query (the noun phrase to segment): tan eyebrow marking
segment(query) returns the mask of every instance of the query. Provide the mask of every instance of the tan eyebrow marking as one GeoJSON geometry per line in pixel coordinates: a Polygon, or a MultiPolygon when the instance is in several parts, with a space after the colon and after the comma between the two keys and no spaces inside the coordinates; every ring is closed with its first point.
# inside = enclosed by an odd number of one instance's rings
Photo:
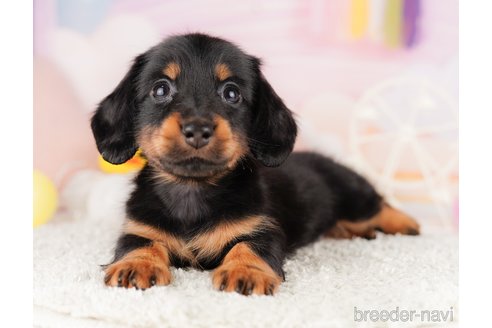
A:
{"type": "Polygon", "coordinates": [[[179,76],[181,70],[179,65],[175,62],[171,62],[163,69],[163,73],[171,79],[174,80],[179,76]]]}
{"type": "Polygon", "coordinates": [[[232,73],[230,69],[226,64],[222,63],[215,66],[215,74],[219,81],[223,81],[228,78],[232,76],[232,73]]]}

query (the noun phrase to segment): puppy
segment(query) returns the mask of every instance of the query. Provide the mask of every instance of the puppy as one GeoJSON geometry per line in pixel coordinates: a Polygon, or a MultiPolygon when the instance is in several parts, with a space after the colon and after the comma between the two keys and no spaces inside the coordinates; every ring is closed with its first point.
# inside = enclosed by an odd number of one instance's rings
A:
{"type": "Polygon", "coordinates": [[[324,235],[340,238],[364,237],[375,238],[375,229],[391,234],[419,234],[419,226],[413,219],[388,205],[363,177],[330,159],[314,153],[292,153],[297,130],[292,114],[261,73],[259,59],[245,53],[227,41],[201,34],[188,34],[171,37],[137,57],[129,71],[113,92],[99,104],[91,123],[98,149],[105,160],[115,164],[125,163],[140,148],[148,162],[135,179],[136,187],[126,204],[126,221],[116,246],[113,262],[104,267],[106,285],[142,289],[157,285],[169,285],[172,280],[170,266],[212,270],[212,284],[218,290],[245,294],[273,295],[285,278],[282,267],[285,257],[297,248],[312,242],[324,235]]]}

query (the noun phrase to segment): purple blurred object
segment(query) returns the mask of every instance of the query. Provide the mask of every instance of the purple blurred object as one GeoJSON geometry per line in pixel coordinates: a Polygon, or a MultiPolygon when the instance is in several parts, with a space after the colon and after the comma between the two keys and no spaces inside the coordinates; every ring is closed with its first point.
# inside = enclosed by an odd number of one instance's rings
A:
{"type": "Polygon", "coordinates": [[[420,0],[404,0],[403,7],[403,39],[405,46],[409,48],[415,45],[418,34],[418,20],[420,12],[420,0]]]}

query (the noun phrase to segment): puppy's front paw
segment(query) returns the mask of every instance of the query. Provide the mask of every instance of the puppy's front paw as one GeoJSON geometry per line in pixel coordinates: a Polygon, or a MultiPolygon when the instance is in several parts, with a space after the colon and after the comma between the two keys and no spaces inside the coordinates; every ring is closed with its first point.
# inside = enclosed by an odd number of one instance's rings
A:
{"type": "Polygon", "coordinates": [[[114,287],[120,287],[141,289],[143,290],[151,287],[155,285],[168,285],[171,281],[171,274],[168,267],[150,259],[140,258],[133,258],[129,259],[123,259],[114,263],[105,268],[106,275],[104,281],[106,285],[114,287]]]}
{"type": "Polygon", "coordinates": [[[266,272],[256,266],[241,264],[243,265],[236,265],[232,264],[226,265],[222,265],[213,272],[213,284],[216,289],[229,292],[235,291],[236,292],[245,295],[255,294],[264,295],[273,295],[280,284],[281,278],[271,272],[266,272]]]}

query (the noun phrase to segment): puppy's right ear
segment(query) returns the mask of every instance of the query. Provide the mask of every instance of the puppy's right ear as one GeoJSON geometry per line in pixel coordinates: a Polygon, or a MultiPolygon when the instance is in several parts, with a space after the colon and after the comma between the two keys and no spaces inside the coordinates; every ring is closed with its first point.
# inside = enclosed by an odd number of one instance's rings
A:
{"type": "Polygon", "coordinates": [[[120,164],[125,162],[131,158],[137,150],[136,138],[134,129],[136,113],[136,99],[137,95],[136,84],[141,71],[147,60],[146,54],[142,54],[135,59],[133,64],[129,71],[113,92],[109,95],[100,103],[91,120],[91,128],[96,141],[97,147],[103,158],[107,161],[114,164],[120,164]]]}

